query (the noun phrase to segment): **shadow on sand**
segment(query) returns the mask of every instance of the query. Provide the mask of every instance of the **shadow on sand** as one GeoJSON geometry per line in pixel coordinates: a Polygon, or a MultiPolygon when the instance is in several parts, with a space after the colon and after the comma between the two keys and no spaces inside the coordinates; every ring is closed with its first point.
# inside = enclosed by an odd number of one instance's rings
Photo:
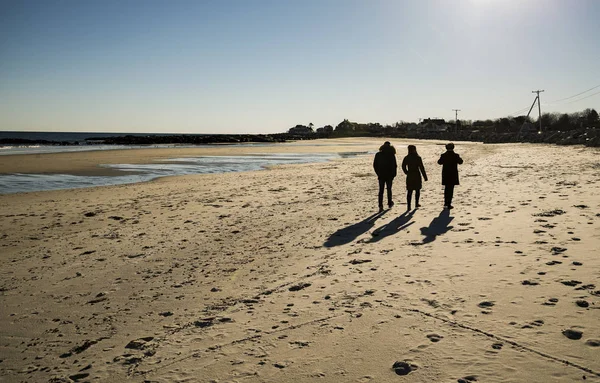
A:
{"type": "Polygon", "coordinates": [[[376,229],[372,233],[372,238],[367,242],[371,242],[371,243],[379,241],[388,236],[393,235],[410,226],[416,222],[411,220],[416,211],[416,209],[408,211],[408,210],[401,215],[396,218],[388,223],[376,229]]]}
{"type": "Polygon", "coordinates": [[[331,247],[338,246],[350,243],[360,235],[366,232],[374,226],[376,220],[384,215],[388,211],[386,210],[374,214],[359,222],[338,230],[334,233],[325,241],[324,246],[327,247],[331,247]]]}
{"type": "Polygon", "coordinates": [[[453,226],[447,226],[455,218],[450,216],[449,210],[445,209],[438,216],[432,220],[428,227],[423,227],[420,229],[423,236],[425,236],[422,241],[422,244],[426,244],[432,242],[436,240],[437,236],[444,234],[453,228],[453,226]]]}

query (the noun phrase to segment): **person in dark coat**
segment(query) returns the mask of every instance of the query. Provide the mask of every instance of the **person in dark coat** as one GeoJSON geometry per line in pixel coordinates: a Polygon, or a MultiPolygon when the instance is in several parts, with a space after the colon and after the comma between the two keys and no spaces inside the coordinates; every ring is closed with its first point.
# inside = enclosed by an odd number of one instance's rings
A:
{"type": "Polygon", "coordinates": [[[444,196],[444,207],[451,209],[453,208],[452,203],[454,188],[455,185],[459,185],[458,165],[463,163],[463,161],[459,155],[454,152],[454,144],[449,142],[446,146],[447,151],[441,155],[438,164],[442,165],[442,184],[445,185],[444,196]]]}
{"type": "Polygon", "coordinates": [[[384,185],[387,189],[388,205],[390,209],[394,204],[392,197],[392,184],[393,180],[397,174],[397,164],[395,156],[396,152],[395,148],[391,145],[389,141],[386,141],[379,149],[379,153],[376,153],[373,164],[374,169],[379,181],[379,190],[378,199],[380,212],[383,210],[383,201],[384,185]]]}
{"type": "Polygon", "coordinates": [[[422,187],[422,174],[424,181],[428,180],[421,157],[418,154],[415,145],[408,145],[408,155],[404,157],[402,164],[402,169],[406,176],[407,198],[407,210],[411,210],[411,200],[413,191],[415,191],[415,207],[420,207],[419,201],[420,197],[420,190],[422,187]]]}

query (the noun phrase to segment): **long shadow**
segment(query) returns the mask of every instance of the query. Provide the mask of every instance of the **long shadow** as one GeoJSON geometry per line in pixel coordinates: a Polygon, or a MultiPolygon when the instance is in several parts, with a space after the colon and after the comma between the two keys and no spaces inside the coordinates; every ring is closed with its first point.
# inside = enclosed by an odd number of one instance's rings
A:
{"type": "Polygon", "coordinates": [[[448,226],[450,222],[455,218],[450,216],[450,212],[445,208],[438,216],[432,220],[428,227],[423,227],[420,229],[423,236],[425,236],[422,241],[422,244],[426,244],[435,241],[439,235],[445,234],[445,233],[453,228],[453,226],[448,226]]]}
{"type": "Polygon", "coordinates": [[[372,243],[377,242],[388,236],[396,234],[402,230],[410,226],[416,222],[411,220],[415,213],[416,209],[415,210],[407,211],[393,220],[386,224],[376,229],[372,233],[372,238],[368,242],[372,243]]]}
{"type": "Polygon", "coordinates": [[[366,232],[374,226],[376,220],[384,215],[388,211],[386,210],[379,212],[374,214],[359,222],[338,230],[334,233],[325,241],[324,246],[327,247],[331,247],[343,245],[351,242],[355,239],[360,235],[366,232]]]}

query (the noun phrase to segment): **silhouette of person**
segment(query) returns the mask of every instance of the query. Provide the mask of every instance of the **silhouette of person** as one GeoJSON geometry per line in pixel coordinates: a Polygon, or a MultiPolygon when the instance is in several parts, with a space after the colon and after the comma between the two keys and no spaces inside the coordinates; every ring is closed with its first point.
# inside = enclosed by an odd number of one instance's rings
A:
{"type": "Polygon", "coordinates": [[[406,176],[407,200],[407,210],[411,210],[411,202],[413,191],[415,192],[415,207],[420,207],[419,201],[420,197],[420,190],[422,187],[422,175],[425,181],[428,180],[422,160],[418,154],[415,145],[408,145],[408,155],[404,157],[402,164],[402,170],[406,176]]]}
{"type": "Polygon", "coordinates": [[[442,165],[442,185],[445,185],[444,196],[444,207],[451,209],[453,208],[452,203],[454,188],[455,185],[459,185],[458,165],[463,163],[462,159],[458,154],[454,152],[454,144],[449,142],[446,146],[447,151],[441,155],[438,164],[442,165]]]}
{"type": "Polygon", "coordinates": [[[392,184],[393,180],[397,174],[397,164],[395,155],[397,150],[387,141],[379,148],[379,152],[375,156],[373,164],[374,169],[379,181],[379,187],[378,202],[380,211],[383,211],[383,201],[384,185],[387,189],[388,208],[391,208],[394,204],[392,197],[392,184]]]}

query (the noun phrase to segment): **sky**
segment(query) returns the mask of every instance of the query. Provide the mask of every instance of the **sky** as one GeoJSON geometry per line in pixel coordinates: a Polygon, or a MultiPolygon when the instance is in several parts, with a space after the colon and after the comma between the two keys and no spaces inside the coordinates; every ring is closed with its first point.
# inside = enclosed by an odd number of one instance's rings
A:
{"type": "Polygon", "coordinates": [[[298,124],[336,125],[343,120],[389,124],[432,117],[454,120],[454,109],[460,109],[458,118],[467,120],[500,118],[518,112],[526,114],[535,97],[531,91],[541,89],[542,112],[573,112],[600,107],[600,1],[590,0],[197,0],[0,0],[0,131],[54,131],[168,133],[281,133],[298,124]]]}

